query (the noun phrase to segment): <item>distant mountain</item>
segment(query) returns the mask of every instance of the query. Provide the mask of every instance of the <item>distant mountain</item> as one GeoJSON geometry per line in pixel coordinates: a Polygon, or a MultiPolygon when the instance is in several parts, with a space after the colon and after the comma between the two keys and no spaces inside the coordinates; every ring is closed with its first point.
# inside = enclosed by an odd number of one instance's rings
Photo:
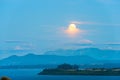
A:
{"type": "Polygon", "coordinates": [[[0,65],[32,65],[47,64],[59,64],[64,63],[79,64],[84,64],[95,63],[99,62],[97,60],[88,56],[63,56],[49,55],[40,55],[28,54],[30,55],[22,56],[12,56],[7,58],[0,61],[0,65]]]}
{"type": "Polygon", "coordinates": [[[101,60],[120,60],[120,50],[108,50],[104,49],[92,48],[82,48],[84,49],[70,50],[64,50],[62,49],[54,51],[49,51],[43,54],[50,55],[59,55],[70,56],[81,55],[85,55],[101,60]]]}
{"type": "Polygon", "coordinates": [[[97,64],[112,63],[120,63],[120,51],[118,50],[105,50],[94,48],[84,48],[86,49],[70,50],[63,50],[49,51],[45,53],[43,54],[45,55],[40,55],[30,54],[23,56],[14,56],[16,55],[3,59],[4,60],[0,60],[0,65],[32,65],[47,64],[60,64],[64,63],[77,64],[97,64]]]}
{"type": "Polygon", "coordinates": [[[17,55],[15,54],[20,55],[24,55],[35,51],[29,50],[0,50],[0,59],[6,58],[7,57],[11,55],[17,55]]]}

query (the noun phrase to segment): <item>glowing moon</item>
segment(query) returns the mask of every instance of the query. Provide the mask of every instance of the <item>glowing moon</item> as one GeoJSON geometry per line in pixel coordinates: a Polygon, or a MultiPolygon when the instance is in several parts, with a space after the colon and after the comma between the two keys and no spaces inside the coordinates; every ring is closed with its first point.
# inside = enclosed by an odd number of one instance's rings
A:
{"type": "Polygon", "coordinates": [[[72,31],[75,30],[76,30],[76,25],[74,24],[70,24],[68,28],[68,29],[72,31]]]}
{"type": "Polygon", "coordinates": [[[67,29],[66,31],[69,35],[73,36],[79,33],[79,29],[77,28],[75,24],[70,24],[67,29]]]}

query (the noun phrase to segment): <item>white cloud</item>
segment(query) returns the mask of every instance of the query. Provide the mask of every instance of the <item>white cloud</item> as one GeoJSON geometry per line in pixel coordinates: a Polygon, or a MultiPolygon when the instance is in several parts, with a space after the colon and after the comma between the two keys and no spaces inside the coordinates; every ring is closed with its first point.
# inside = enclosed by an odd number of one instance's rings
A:
{"type": "Polygon", "coordinates": [[[35,48],[31,45],[18,45],[14,47],[14,50],[33,50],[35,48]]]}
{"type": "Polygon", "coordinates": [[[20,46],[15,46],[14,50],[22,50],[24,49],[20,46]]]}
{"type": "Polygon", "coordinates": [[[72,47],[72,49],[74,48],[78,49],[76,48],[88,48],[92,46],[93,46],[94,42],[90,40],[86,39],[80,39],[82,40],[71,42],[67,43],[66,45],[70,47],[72,47]]]}
{"type": "Polygon", "coordinates": [[[83,24],[96,24],[94,22],[90,22],[84,21],[86,22],[82,21],[71,21],[70,23],[78,25],[83,24]]]}
{"type": "Polygon", "coordinates": [[[35,46],[31,43],[26,41],[14,40],[6,40],[5,42],[8,46],[9,44],[11,45],[7,47],[9,48],[7,49],[20,50],[31,50],[35,49],[35,46]]]}
{"type": "Polygon", "coordinates": [[[84,40],[80,40],[80,43],[85,44],[92,44],[93,42],[93,41],[86,39],[82,39],[84,40]]]}
{"type": "Polygon", "coordinates": [[[118,23],[107,23],[97,22],[93,22],[81,21],[71,21],[70,24],[73,23],[71,24],[82,25],[105,25],[116,26],[120,26],[120,24],[118,23]]]}

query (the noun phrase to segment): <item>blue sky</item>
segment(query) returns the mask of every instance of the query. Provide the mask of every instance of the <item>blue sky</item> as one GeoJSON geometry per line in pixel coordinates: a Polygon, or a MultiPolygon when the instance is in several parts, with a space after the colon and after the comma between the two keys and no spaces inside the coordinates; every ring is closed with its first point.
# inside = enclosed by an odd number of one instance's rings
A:
{"type": "Polygon", "coordinates": [[[42,51],[44,51],[62,48],[74,48],[74,46],[66,45],[69,44],[82,44],[86,43],[101,44],[109,43],[110,44],[120,44],[120,36],[119,38],[120,30],[120,9],[119,11],[120,5],[120,0],[0,0],[0,48],[3,49],[34,49],[42,51]],[[78,29],[86,31],[85,33],[77,35],[76,37],[72,38],[67,36],[62,30],[62,29],[66,29],[71,22],[83,22],[83,24],[76,25],[78,29]]]}

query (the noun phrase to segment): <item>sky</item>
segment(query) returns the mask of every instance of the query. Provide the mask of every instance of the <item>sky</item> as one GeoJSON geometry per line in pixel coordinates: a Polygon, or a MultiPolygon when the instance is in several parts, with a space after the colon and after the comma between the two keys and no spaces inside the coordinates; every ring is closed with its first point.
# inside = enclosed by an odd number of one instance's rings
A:
{"type": "Polygon", "coordinates": [[[79,47],[75,45],[78,44],[120,44],[120,36],[119,38],[120,30],[120,0],[0,0],[0,50],[8,50],[6,49],[14,50],[29,50],[45,51],[59,49],[66,49],[73,48],[79,47]],[[76,35],[72,36],[71,35],[66,33],[65,31],[69,29],[70,24],[75,24],[76,30],[77,28],[80,32],[76,35]]]}

